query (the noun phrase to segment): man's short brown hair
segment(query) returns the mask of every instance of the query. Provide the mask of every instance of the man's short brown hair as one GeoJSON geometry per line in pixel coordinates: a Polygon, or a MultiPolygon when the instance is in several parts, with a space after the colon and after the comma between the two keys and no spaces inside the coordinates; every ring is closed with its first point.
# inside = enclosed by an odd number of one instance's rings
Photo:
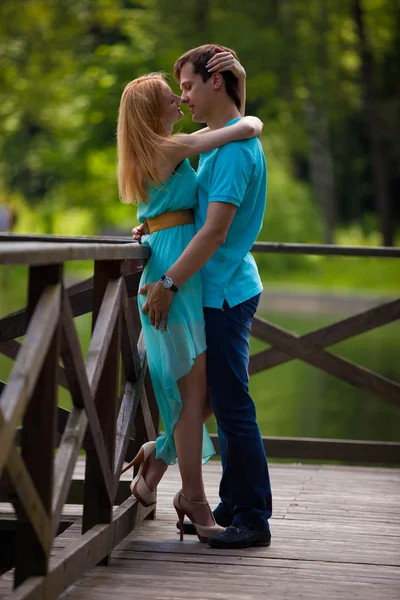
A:
{"type": "MultiPolygon", "coordinates": [[[[234,50],[220,45],[206,44],[199,47],[189,50],[176,61],[174,67],[174,76],[179,83],[181,70],[184,65],[189,62],[193,64],[194,73],[201,75],[203,82],[208,81],[213,73],[207,72],[206,65],[213,56],[218,53],[218,48],[231,53],[236,59],[238,58],[234,50]]],[[[226,91],[229,97],[234,101],[239,111],[241,104],[239,93],[238,80],[231,71],[224,71],[221,74],[225,82],[226,91]]]]}

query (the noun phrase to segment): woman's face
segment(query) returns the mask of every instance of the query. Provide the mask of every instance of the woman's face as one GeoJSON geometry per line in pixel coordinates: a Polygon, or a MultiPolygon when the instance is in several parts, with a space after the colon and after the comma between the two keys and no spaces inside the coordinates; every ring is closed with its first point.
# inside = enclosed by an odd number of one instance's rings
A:
{"type": "Polygon", "coordinates": [[[170,87],[164,82],[162,82],[163,107],[164,109],[164,118],[168,128],[172,130],[173,125],[182,119],[184,115],[180,108],[181,97],[173,93],[170,87]]]}

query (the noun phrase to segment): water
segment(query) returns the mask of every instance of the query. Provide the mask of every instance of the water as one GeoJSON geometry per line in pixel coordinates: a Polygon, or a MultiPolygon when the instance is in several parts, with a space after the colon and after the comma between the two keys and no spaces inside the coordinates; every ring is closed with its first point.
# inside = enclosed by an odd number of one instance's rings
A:
{"type": "MultiPolygon", "coordinates": [[[[307,437],[322,437],[367,440],[396,441],[400,439],[399,408],[311,366],[296,360],[251,377],[250,389],[256,404],[259,423],[263,435],[273,435],[307,437]]],[[[399,345],[400,341],[400,322],[395,322],[330,347],[329,351],[380,374],[395,381],[400,381],[399,345]]],[[[281,327],[300,335],[309,332],[339,320],[344,317],[295,316],[288,314],[271,313],[260,315],[281,327]]],[[[258,351],[269,346],[252,340],[252,351],[258,351]]]]}
{"type": "MultiPolygon", "coordinates": [[[[256,404],[259,424],[263,435],[281,436],[339,438],[361,440],[400,441],[399,408],[296,360],[251,377],[250,390],[256,404]]],[[[400,322],[396,322],[333,346],[329,350],[351,361],[377,372],[390,379],[400,381],[399,343],[400,339],[400,322]]],[[[18,267],[7,273],[0,272],[4,284],[0,288],[0,317],[25,305],[26,291],[25,269],[18,267]]],[[[336,321],[344,317],[297,315],[285,313],[260,312],[261,316],[286,329],[300,335],[336,321]]],[[[90,315],[85,315],[75,320],[85,355],[90,339],[90,315]]],[[[0,379],[6,381],[12,367],[12,362],[0,354],[0,379]]],[[[59,404],[66,407],[70,406],[69,394],[60,388],[59,404]]],[[[268,346],[252,338],[251,353],[256,352],[268,346]]],[[[215,431],[215,425],[211,421],[209,431],[215,431]]]]}

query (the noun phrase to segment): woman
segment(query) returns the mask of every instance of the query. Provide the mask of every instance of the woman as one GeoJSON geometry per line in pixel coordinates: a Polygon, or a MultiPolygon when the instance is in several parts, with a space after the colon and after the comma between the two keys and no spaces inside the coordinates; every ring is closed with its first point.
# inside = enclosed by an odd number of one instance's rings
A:
{"type": "MultiPolygon", "coordinates": [[[[151,257],[144,270],[140,285],[159,280],[172,264],[176,261],[195,234],[192,211],[197,208],[197,175],[190,165],[188,157],[209,151],[230,142],[260,135],[262,130],[262,123],[254,117],[245,117],[232,126],[213,131],[203,130],[191,135],[172,135],[172,128],[184,116],[179,107],[180,97],[174,94],[161,74],[152,74],[136,79],[127,85],[122,95],[118,123],[118,177],[121,200],[132,204],[138,199],[138,220],[145,223],[147,235],[141,241],[151,247],[151,257]]],[[[200,541],[207,541],[208,537],[217,535],[224,530],[216,524],[205,495],[201,463],[209,459],[215,451],[203,423],[208,414],[205,359],[206,345],[202,301],[201,276],[198,272],[178,290],[172,303],[166,331],[158,330],[150,325],[149,318],[140,311],[151,379],[166,432],[155,441],[146,443],[125,470],[134,464],[140,464],[139,472],[131,484],[131,491],[142,504],[149,506],[155,502],[155,489],[168,465],[178,461],[182,480],[182,489],[173,499],[181,525],[181,540],[183,536],[183,520],[185,514],[193,521],[200,541]]],[[[243,68],[230,53],[222,52],[212,59],[210,70],[232,70],[235,75],[243,75],[243,68]]],[[[244,76],[239,81],[244,106],[244,76]]],[[[139,295],[139,309],[144,303],[144,298],[139,295]]]]}

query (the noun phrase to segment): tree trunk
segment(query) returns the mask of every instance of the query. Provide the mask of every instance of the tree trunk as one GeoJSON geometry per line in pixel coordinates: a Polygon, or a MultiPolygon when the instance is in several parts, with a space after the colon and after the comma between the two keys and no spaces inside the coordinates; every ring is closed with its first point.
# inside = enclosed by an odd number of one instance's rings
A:
{"type": "Polygon", "coordinates": [[[207,43],[206,38],[208,32],[209,26],[209,0],[195,0],[195,25],[197,29],[198,35],[199,43],[207,43]]]}
{"type": "Polygon", "coordinates": [[[327,114],[329,107],[329,91],[330,87],[329,74],[329,60],[326,47],[328,32],[328,8],[326,0],[320,0],[318,10],[314,19],[314,26],[316,37],[316,62],[317,72],[313,79],[313,85],[308,85],[310,95],[305,102],[305,110],[310,152],[311,178],[323,213],[325,230],[324,235],[324,243],[329,244],[334,244],[334,229],[336,222],[337,214],[334,178],[334,164],[331,149],[329,130],[329,122],[327,114]]]}
{"type": "MultiPolygon", "coordinates": [[[[291,0],[282,0],[280,5],[282,26],[290,45],[295,49],[295,55],[301,67],[304,83],[308,90],[309,96],[304,103],[305,118],[308,143],[308,159],[310,167],[310,179],[315,192],[317,203],[321,209],[324,222],[324,243],[329,244],[334,244],[334,229],[337,217],[337,212],[334,182],[334,166],[330,142],[328,113],[329,105],[328,76],[329,62],[325,47],[328,25],[328,14],[325,0],[319,0],[316,11],[312,12],[291,0]],[[304,39],[298,28],[299,18],[310,20],[313,26],[313,32],[312,41],[304,39]]],[[[295,68],[292,64],[292,79],[295,79],[295,68]]]]}
{"type": "Polygon", "coordinates": [[[391,221],[392,211],[386,163],[384,152],[384,146],[381,132],[379,108],[375,80],[373,57],[366,38],[363,11],[360,0],[353,0],[353,14],[359,39],[362,65],[362,74],[365,106],[371,149],[376,207],[379,218],[383,244],[387,246],[393,246],[393,230],[391,221]]]}
{"type": "Polygon", "coordinates": [[[334,191],[334,186],[333,163],[330,147],[328,128],[328,122],[325,114],[312,99],[311,90],[310,90],[310,97],[305,100],[305,112],[308,136],[309,148],[310,176],[319,204],[323,211],[325,231],[324,234],[324,244],[334,244],[334,228],[336,221],[336,207],[334,191]]]}

